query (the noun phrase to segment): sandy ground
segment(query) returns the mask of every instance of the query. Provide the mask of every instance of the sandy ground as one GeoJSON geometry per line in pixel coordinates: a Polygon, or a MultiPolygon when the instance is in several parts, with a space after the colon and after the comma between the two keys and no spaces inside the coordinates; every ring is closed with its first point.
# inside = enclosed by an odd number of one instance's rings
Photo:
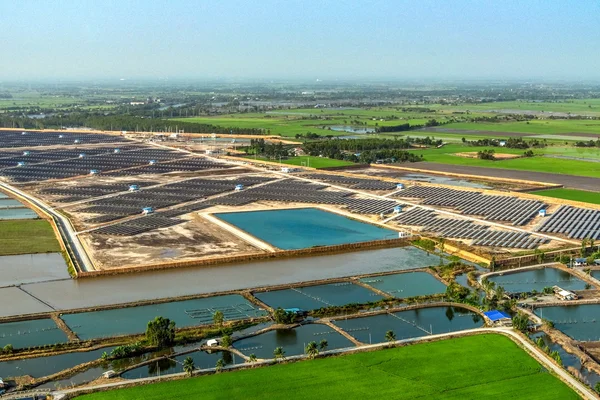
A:
{"type": "Polygon", "coordinates": [[[138,235],[125,237],[89,234],[79,236],[86,244],[97,267],[104,269],[127,266],[137,266],[147,264],[163,262],[210,258],[228,255],[239,255],[259,252],[259,250],[228,232],[201,218],[197,213],[181,216],[189,222],[172,227],[152,231],[138,235]]]}
{"type": "MultiPolygon", "coordinates": [[[[494,153],[494,158],[500,160],[519,158],[523,156],[517,154],[499,153],[494,153]]],[[[467,158],[478,158],[478,152],[458,152],[460,153],[455,153],[454,155],[467,158]]]]}

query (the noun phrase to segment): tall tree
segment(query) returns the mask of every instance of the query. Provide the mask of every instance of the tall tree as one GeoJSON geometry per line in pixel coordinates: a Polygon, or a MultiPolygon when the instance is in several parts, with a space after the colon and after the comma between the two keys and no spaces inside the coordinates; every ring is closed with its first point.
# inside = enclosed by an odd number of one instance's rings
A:
{"type": "Polygon", "coordinates": [[[150,344],[159,347],[164,347],[172,345],[174,341],[175,337],[175,322],[167,318],[162,317],[158,316],[153,320],[148,322],[146,333],[146,338],[150,344]]]}
{"type": "Polygon", "coordinates": [[[220,327],[223,325],[224,321],[224,315],[221,310],[217,310],[213,315],[213,320],[214,324],[220,327]]]}

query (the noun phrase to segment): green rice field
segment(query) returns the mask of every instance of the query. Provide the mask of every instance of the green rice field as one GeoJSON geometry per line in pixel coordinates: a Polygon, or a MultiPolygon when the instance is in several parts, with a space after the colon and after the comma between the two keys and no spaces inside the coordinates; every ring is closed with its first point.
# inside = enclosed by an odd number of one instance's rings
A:
{"type": "Polygon", "coordinates": [[[298,362],[218,374],[90,394],[78,397],[83,400],[170,399],[334,399],[508,399],[579,399],[578,395],[556,377],[546,371],[533,359],[513,342],[504,336],[488,334],[414,345],[406,347],[298,362]]]}
{"type": "Polygon", "coordinates": [[[56,238],[53,230],[48,221],[44,220],[8,220],[6,221],[0,221],[0,256],[9,255],[55,252],[60,252],[61,248],[56,238]]]}
{"type": "Polygon", "coordinates": [[[600,204],[600,192],[592,192],[580,190],[560,188],[558,189],[550,189],[532,192],[532,194],[549,197],[570,200],[578,201],[595,204],[600,204]]]}

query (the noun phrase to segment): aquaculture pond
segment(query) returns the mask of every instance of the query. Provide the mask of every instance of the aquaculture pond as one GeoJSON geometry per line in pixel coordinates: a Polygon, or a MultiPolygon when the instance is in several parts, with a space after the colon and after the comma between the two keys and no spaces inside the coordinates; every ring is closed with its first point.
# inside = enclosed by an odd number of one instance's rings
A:
{"type": "Polygon", "coordinates": [[[114,347],[108,347],[86,352],[74,352],[51,356],[31,358],[9,361],[0,362],[0,376],[5,377],[15,377],[27,375],[37,378],[45,377],[90,361],[96,360],[101,358],[103,352],[110,353],[114,347]]]}
{"type": "Polygon", "coordinates": [[[410,273],[404,273],[371,277],[361,279],[362,282],[394,296],[398,298],[405,298],[418,296],[422,296],[440,293],[444,293],[446,289],[445,285],[430,274],[426,272],[414,272],[410,273]]]}
{"type": "Polygon", "coordinates": [[[543,332],[537,332],[530,335],[531,339],[537,342],[538,338],[541,337],[544,342],[549,348],[551,352],[558,351],[560,355],[563,366],[570,372],[592,388],[594,388],[596,384],[600,382],[600,374],[590,370],[582,365],[580,359],[576,356],[568,352],[560,345],[552,341],[550,337],[543,332]]]}
{"type": "Polygon", "coordinates": [[[32,210],[28,208],[0,208],[0,220],[4,220],[27,219],[35,219],[39,216],[32,210]]]}
{"type": "Polygon", "coordinates": [[[307,248],[317,246],[336,245],[385,239],[398,238],[398,232],[355,220],[333,213],[314,208],[297,209],[220,213],[215,215],[221,219],[258,238],[281,249],[287,250],[307,248]]]}
{"type": "Polygon", "coordinates": [[[223,359],[225,365],[240,364],[245,361],[240,357],[228,352],[216,352],[210,353],[202,351],[194,352],[174,357],[165,358],[159,359],[146,365],[126,371],[121,376],[127,379],[135,379],[184,372],[182,364],[185,358],[190,357],[194,360],[194,364],[196,368],[201,369],[214,368],[219,359],[223,359]]]}
{"type": "Polygon", "coordinates": [[[507,292],[515,293],[530,292],[534,290],[541,292],[546,287],[551,287],[555,285],[567,290],[584,290],[586,283],[567,272],[559,269],[547,267],[549,268],[544,268],[519,272],[509,273],[489,277],[488,279],[497,285],[504,287],[507,292]]]}
{"type": "Polygon", "coordinates": [[[47,253],[43,254],[32,254],[5,256],[0,256],[0,271],[2,278],[0,282],[0,286],[20,285],[21,284],[47,281],[61,279],[70,279],[65,261],[63,257],[60,253],[47,253]]]}
{"type": "Polygon", "coordinates": [[[390,330],[394,332],[398,340],[464,330],[478,328],[484,324],[482,318],[477,314],[465,309],[454,307],[433,307],[428,308],[409,310],[366,317],[347,319],[340,319],[333,321],[336,325],[363,343],[376,343],[385,341],[386,332],[390,330]]]}
{"type": "Polygon", "coordinates": [[[234,347],[246,355],[255,354],[258,358],[269,359],[273,358],[273,352],[276,347],[282,347],[286,356],[299,355],[304,354],[304,350],[307,344],[313,341],[319,343],[324,339],[328,342],[327,350],[354,347],[353,343],[342,335],[327,325],[319,324],[306,324],[293,329],[274,330],[255,336],[247,338],[234,342],[234,347]]]}
{"type": "MultiPolygon", "coordinates": [[[[400,247],[316,256],[309,258],[293,258],[224,265],[142,272],[136,274],[98,277],[93,279],[62,280],[22,285],[25,290],[58,310],[114,304],[159,298],[223,291],[341,277],[420,268],[439,264],[439,257],[411,246],[400,247]]],[[[43,312],[50,309],[17,288],[3,288],[0,292],[0,299],[6,307],[0,309],[0,315],[15,315],[30,312],[34,305],[43,312]],[[8,293],[10,289],[21,292],[23,301],[13,302],[9,300],[17,293],[8,293]],[[28,297],[31,301],[25,302],[28,297]]]]}
{"type": "Polygon", "coordinates": [[[10,344],[15,348],[24,348],[55,344],[58,343],[64,343],[68,341],[66,334],[60,330],[52,319],[40,319],[34,320],[4,323],[0,324],[0,348],[10,344]]]}
{"type": "Polygon", "coordinates": [[[61,317],[70,328],[83,340],[144,332],[148,322],[158,316],[168,318],[175,322],[178,328],[212,323],[213,314],[219,309],[223,314],[226,320],[231,320],[258,317],[266,315],[266,311],[255,306],[240,295],[224,295],[188,300],[125,308],[62,315],[61,317]]]}
{"type": "Polygon", "coordinates": [[[353,303],[358,303],[362,304],[380,300],[384,297],[362,286],[347,282],[336,283],[323,285],[310,286],[265,292],[260,292],[254,293],[254,296],[268,305],[274,308],[299,308],[303,310],[310,310],[333,306],[340,306],[353,303]]]}
{"type": "Polygon", "coordinates": [[[0,288],[0,302],[3,306],[0,309],[0,317],[39,313],[42,312],[51,312],[53,309],[36,298],[31,296],[20,287],[12,286],[8,287],[4,287],[0,288]]]}
{"type": "Polygon", "coordinates": [[[600,304],[581,304],[583,305],[541,307],[536,309],[535,313],[542,318],[548,319],[554,323],[555,328],[561,331],[574,339],[582,341],[596,341],[600,340],[600,304]]]}
{"type": "Polygon", "coordinates": [[[596,279],[600,280],[600,270],[592,270],[591,273],[592,277],[596,278],[596,279]]]}

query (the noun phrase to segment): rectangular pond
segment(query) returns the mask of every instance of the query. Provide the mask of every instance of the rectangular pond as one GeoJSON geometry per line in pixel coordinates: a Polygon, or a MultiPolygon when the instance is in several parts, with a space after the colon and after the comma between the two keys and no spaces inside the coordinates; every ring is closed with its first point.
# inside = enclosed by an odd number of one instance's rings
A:
{"type": "Polygon", "coordinates": [[[443,293],[445,292],[446,286],[432,275],[426,272],[411,272],[404,273],[371,277],[359,279],[364,283],[399,298],[405,298],[443,293]]]}
{"type": "Polygon", "coordinates": [[[108,347],[86,352],[74,352],[51,356],[43,357],[30,358],[18,360],[0,362],[0,376],[5,378],[12,377],[17,377],[27,375],[37,378],[45,377],[76,366],[85,363],[102,358],[102,352],[107,352],[109,355],[114,347],[108,347]]]}
{"type": "Polygon", "coordinates": [[[302,249],[317,246],[325,246],[397,238],[398,232],[351,219],[340,215],[314,208],[221,213],[215,214],[220,219],[252,235],[265,242],[284,250],[302,249]]]}
{"type": "Polygon", "coordinates": [[[600,304],[581,304],[583,305],[564,306],[542,307],[535,310],[536,315],[549,320],[554,323],[555,328],[576,340],[585,341],[600,341],[600,304]]]}
{"type": "Polygon", "coordinates": [[[47,253],[45,254],[30,254],[10,256],[0,256],[0,273],[3,277],[0,281],[0,286],[7,286],[61,279],[71,279],[63,256],[59,253],[47,253]]]}
{"type": "Polygon", "coordinates": [[[39,217],[34,211],[28,208],[5,208],[0,210],[0,220],[7,220],[28,219],[35,219],[39,217]]]}
{"type": "Polygon", "coordinates": [[[168,318],[176,322],[176,327],[180,328],[212,323],[214,313],[219,309],[224,315],[225,320],[232,320],[258,317],[266,315],[266,311],[257,307],[239,295],[224,295],[188,300],[125,308],[62,315],[61,317],[70,328],[83,340],[130,334],[144,333],[148,322],[158,316],[168,318]]]}
{"type": "Polygon", "coordinates": [[[0,324],[0,347],[5,347],[8,343],[16,349],[56,344],[57,343],[64,343],[68,341],[66,334],[61,330],[58,327],[52,319],[40,319],[34,320],[4,323],[0,324]]]}
{"type": "Polygon", "coordinates": [[[541,292],[546,287],[551,287],[555,285],[567,290],[584,290],[586,283],[567,272],[559,269],[549,267],[546,268],[517,272],[506,273],[503,275],[492,276],[487,278],[498,286],[502,286],[508,292],[515,293],[530,292],[534,290],[541,292]]]}
{"type": "Polygon", "coordinates": [[[483,324],[483,319],[477,314],[465,309],[454,307],[431,307],[377,315],[366,317],[347,319],[339,319],[332,322],[360,341],[367,344],[385,342],[386,331],[390,330],[394,332],[398,340],[469,329],[480,328],[483,324]]]}
{"type": "MultiPolygon", "coordinates": [[[[105,305],[169,297],[292,283],[314,280],[420,268],[439,264],[439,257],[411,246],[318,256],[307,258],[294,258],[190,268],[143,272],[126,275],[99,277],[92,279],[64,280],[27,284],[22,287],[28,292],[59,310],[100,305],[105,305]]],[[[0,309],[0,315],[14,315],[22,313],[21,302],[4,302],[6,308],[0,309]]],[[[4,290],[0,288],[0,300],[4,290]]]]}
{"type": "Polygon", "coordinates": [[[353,303],[358,303],[362,304],[382,300],[382,296],[370,290],[358,285],[348,282],[337,283],[322,285],[310,286],[265,292],[260,292],[254,293],[254,296],[268,305],[274,308],[299,308],[303,310],[310,310],[333,306],[341,306],[353,303]]]}
{"type": "Polygon", "coordinates": [[[6,287],[0,288],[0,302],[3,306],[0,309],[0,317],[47,312],[53,311],[53,309],[27,293],[19,287],[12,286],[10,287],[6,287]]]}
{"type": "Polygon", "coordinates": [[[293,329],[274,330],[255,336],[247,338],[234,342],[234,347],[246,355],[255,354],[258,358],[269,359],[273,358],[273,353],[276,347],[282,347],[285,353],[285,356],[300,355],[304,354],[304,349],[309,342],[314,341],[318,344],[324,338],[328,343],[327,350],[355,347],[353,343],[342,335],[327,325],[319,324],[306,324],[293,329]]]}

